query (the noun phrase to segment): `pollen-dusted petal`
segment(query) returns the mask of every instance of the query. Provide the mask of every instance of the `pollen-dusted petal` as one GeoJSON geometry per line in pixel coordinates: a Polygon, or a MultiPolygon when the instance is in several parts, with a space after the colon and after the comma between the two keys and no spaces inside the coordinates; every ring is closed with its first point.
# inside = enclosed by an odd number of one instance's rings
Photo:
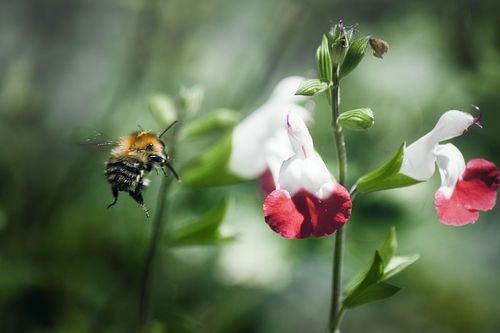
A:
{"type": "Polygon", "coordinates": [[[347,221],[350,215],[352,204],[347,190],[340,185],[332,183],[325,184],[324,192],[330,191],[330,196],[323,200],[305,190],[300,190],[292,196],[285,190],[276,190],[269,194],[264,203],[264,210],[265,220],[273,230],[284,237],[294,239],[305,238],[311,235],[318,237],[328,235],[340,229],[347,221]]]}
{"type": "Polygon", "coordinates": [[[457,183],[455,187],[455,192],[463,206],[468,209],[489,210],[495,206],[497,193],[500,181],[500,172],[494,163],[484,159],[473,159],[467,163],[465,171],[461,179],[457,183]]]}
{"type": "Polygon", "coordinates": [[[455,191],[449,199],[446,194],[442,190],[438,190],[435,194],[435,204],[438,215],[439,220],[444,224],[450,225],[459,226],[470,223],[476,222],[479,216],[479,214],[477,210],[466,209],[458,197],[455,191]]]}

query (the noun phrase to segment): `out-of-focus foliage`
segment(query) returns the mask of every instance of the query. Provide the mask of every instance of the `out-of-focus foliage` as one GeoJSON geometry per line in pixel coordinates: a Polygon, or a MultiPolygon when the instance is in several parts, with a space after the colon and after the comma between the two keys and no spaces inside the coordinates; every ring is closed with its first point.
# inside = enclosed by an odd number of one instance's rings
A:
{"type": "MultiPolygon", "coordinates": [[[[333,1],[126,0],[36,0],[0,1],[0,175],[0,332],[121,332],[133,330],[137,322],[139,283],[152,226],[135,202],[124,195],[112,209],[105,209],[113,197],[101,172],[109,149],[79,144],[97,134],[104,140],[114,140],[137,129],[138,125],[158,132],[166,126],[150,114],[149,98],[154,94],[174,94],[182,86],[202,85],[205,98],[195,117],[207,117],[219,107],[239,111],[242,117],[261,105],[279,79],[291,74],[317,77],[315,53],[323,32],[340,19],[363,35],[379,36],[391,45],[382,61],[367,52],[355,71],[343,79],[341,111],[370,106],[378,121],[367,131],[346,133],[349,164],[349,184],[387,160],[404,140],[410,143],[431,128],[441,113],[449,109],[471,110],[470,104],[481,106],[483,130],[475,128],[454,141],[468,159],[482,157],[499,164],[500,128],[498,83],[500,79],[500,3],[496,1],[333,1]]],[[[160,247],[152,285],[152,332],[321,332],[326,328],[330,293],[332,237],[294,241],[283,239],[269,230],[261,215],[262,199],[254,183],[198,190],[180,184],[172,187],[166,231],[178,228],[212,211],[228,195],[233,201],[220,227],[237,233],[236,241],[212,246],[160,247]]],[[[432,181],[405,188],[357,196],[349,225],[345,273],[346,282],[369,261],[391,225],[398,226],[400,252],[419,252],[422,258],[394,281],[403,290],[393,298],[353,309],[344,318],[344,332],[497,332],[500,328],[498,293],[500,215],[497,209],[482,215],[477,224],[454,228],[438,223],[432,199],[440,181],[437,176],[432,181]]],[[[327,99],[318,98],[312,133],[316,147],[332,170],[336,170],[327,99]]],[[[183,140],[172,163],[180,170],[187,161],[209,150],[226,132],[198,140],[183,140]]],[[[161,176],[152,174],[152,184],[144,193],[153,214],[161,176]]]]}

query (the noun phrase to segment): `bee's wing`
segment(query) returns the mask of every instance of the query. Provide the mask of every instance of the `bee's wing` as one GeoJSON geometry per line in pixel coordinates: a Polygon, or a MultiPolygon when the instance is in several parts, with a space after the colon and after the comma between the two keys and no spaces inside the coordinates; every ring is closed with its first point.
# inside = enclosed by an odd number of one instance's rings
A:
{"type": "Polygon", "coordinates": [[[92,139],[88,139],[80,143],[81,145],[90,146],[117,146],[118,144],[118,142],[114,141],[97,141],[92,139]]]}

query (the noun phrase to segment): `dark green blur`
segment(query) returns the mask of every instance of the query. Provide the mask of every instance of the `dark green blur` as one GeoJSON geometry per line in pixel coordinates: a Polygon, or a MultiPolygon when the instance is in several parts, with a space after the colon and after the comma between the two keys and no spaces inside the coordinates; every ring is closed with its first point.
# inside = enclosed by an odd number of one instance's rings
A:
{"type": "MultiPolygon", "coordinates": [[[[466,160],[483,157],[500,165],[500,26],[498,1],[408,1],[372,0],[339,1],[130,0],[0,1],[0,332],[137,332],[139,285],[152,225],[134,201],[122,193],[116,206],[106,209],[113,197],[102,173],[110,148],[81,145],[87,139],[114,140],[141,127],[158,132],[165,127],[150,114],[148,100],[152,93],[177,94],[180,86],[203,85],[205,97],[200,116],[223,107],[248,115],[266,100],[275,84],[286,75],[317,77],[315,53],[323,34],[341,18],[346,25],[357,25],[358,36],[369,34],[387,41],[391,47],[382,60],[372,56],[369,49],[360,65],[341,82],[341,111],[369,107],[374,111],[375,123],[367,132],[346,132],[350,184],[389,158],[405,140],[410,143],[430,129],[443,111],[454,109],[473,112],[471,104],[481,107],[483,130],[475,127],[452,142],[461,149],[466,160]]],[[[228,195],[230,207],[221,231],[236,235],[235,241],[199,246],[168,247],[165,235],[153,274],[151,300],[151,332],[325,332],[329,310],[333,237],[289,241],[272,232],[262,219],[262,198],[255,182],[236,185],[204,189],[174,185],[169,197],[166,233],[214,209],[228,195]]],[[[366,265],[392,225],[398,227],[399,253],[421,253],[421,260],[391,281],[404,290],[389,299],[347,311],[342,332],[498,332],[500,328],[500,209],[481,213],[478,223],[457,228],[438,223],[432,197],[441,182],[436,174],[431,181],[402,189],[358,195],[348,227],[344,277],[346,281],[366,265]]],[[[336,164],[327,102],[322,95],[316,101],[315,121],[311,128],[316,147],[335,174],[336,164]]],[[[173,164],[180,165],[203,150],[214,138],[178,146],[173,164]]],[[[160,176],[151,173],[152,184],[145,192],[145,200],[154,215],[160,176]]]]}

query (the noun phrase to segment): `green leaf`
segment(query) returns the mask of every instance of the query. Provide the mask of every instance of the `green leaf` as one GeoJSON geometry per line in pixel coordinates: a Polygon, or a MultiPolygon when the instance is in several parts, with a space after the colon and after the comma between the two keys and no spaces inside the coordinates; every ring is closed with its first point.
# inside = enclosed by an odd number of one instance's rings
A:
{"type": "Polygon", "coordinates": [[[384,299],[392,296],[396,293],[402,289],[400,288],[384,282],[381,282],[376,284],[372,285],[365,289],[361,292],[353,297],[347,298],[344,301],[343,305],[347,308],[352,308],[364,304],[375,301],[384,299]]]}
{"type": "Polygon", "coordinates": [[[399,173],[404,157],[405,143],[403,143],[398,150],[388,161],[378,168],[359,178],[356,184],[357,190],[363,193],[393,188],[403,187],[413,185],[423,181],[416,180],[410,177],[399,173]]]}
{"type": "Polygon", "coordinates": [[[369,35],[364,37],[355,39],[351,43],[341,67],[340,68],[340,78],[347,76],[350,72],[356,68],[361,61],[365,54],[369,39],[369,35]]]}
{"type": "Polygon", "coordinates": [[[237,124],[240,119],[240,114],[235,111],[227,109],[221,109],[207,115],[198,117],[184,125],[182,133],[182,137],[191,138],[201,137],[207,135],[217,134],[223,133],[227,130],[233,128],[237,124]]]}
{"type": "Polygon", "coordinates": [[[301,84],[295,94],[296,95],[312,96],[320,93],[324,91],[329,88],[330,84],[326,81],[318,79],[311,79],[303,82],[301,84]]]}
{"type": "Polygon", "coordinates": [[[173,246],[202,245],[213,244],[219,242],[226,241],[234,239],[234,237],[225,237],[220,234],[219,228],[225,216],[229,206],[229,199],[224,199],[213,209],[199,219],[185,224],[169,232],[169,243],[173,246]]]}
{"type": "Polygon", "coordinates": [[[414,255],[396,256],[392,257],[388,264],[386,266],[384,270],[384,274],[381,280],[385,280],[401,272],[420,258],[420,254],[412,254],[414,255]]]}
{"type": "Polygon", "coordinates": [[[368,287],[380,281],[384,273],[384,264],[381,256],[379,251],[375,251],[374,257],[368,269],[365,269],[362,273],[357,276],[350,282],[346,288],[345,293],[346,298],[344,302],[351,298],[355,297],[368,287]]]}
{"type": "Polygon", "coordinates": [[[182,180],[184,185],[195,187],[200,187],[217,186],[238,183],[245,180],[231,173],[228,168],[232,147],[232,131],[204,152],[185,164],[181,170],[182,180]]]}
{"type": "Polygon", "coordinates": [[[167,95],[163,94],[152,94],[149,98],[148,102],[150,111],[155,119],[164,125],[168,125],[174,122],[177,118],[177,113],[175,104],[171,97],[167,95]]]}
{"type": "Polygon", "coordinates": [[[394,226],[392,226],[389,231],[388,235],[386,239],[379,250],[381,256],[384,263],[384,267],[386,267],[393,257],[396,251],[397,247],[397,245],[396,230],[394,226]]]}
{"type": "Polygon", "coordinates": [[[332,81],[332,63],[328,43],[328,38],[324,34],[322,40],[322,41],[316,52],[316,57],[319,69],[320,76],[321,80],[328,82],[332,81]]]}

